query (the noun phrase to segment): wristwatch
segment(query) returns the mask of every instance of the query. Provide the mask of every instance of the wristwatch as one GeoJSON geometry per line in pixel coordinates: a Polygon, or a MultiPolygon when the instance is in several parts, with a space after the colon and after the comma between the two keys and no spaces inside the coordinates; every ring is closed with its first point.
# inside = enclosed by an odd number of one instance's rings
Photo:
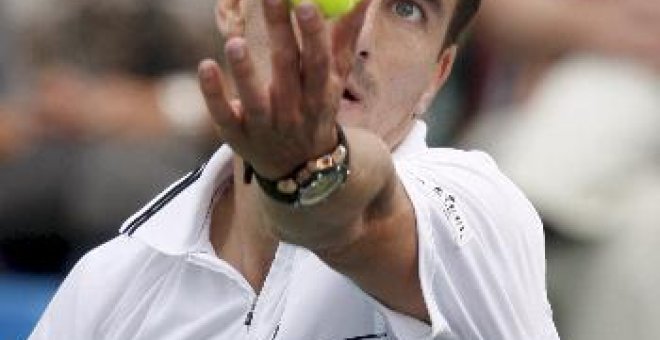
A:
{"type": "Polygon", "coordinates": [[[260,176],[249,163],[245,163],[244,181],[249,184],[253,173],[263,191],[270,197],[277,201],[298,207],[309,207],[322,202],[342,187],[349,175],[349,150],[346,138],[341,126],[337,124],[338,145],[332,152],[302,164],[289,174],[279,179],[271,180],[260,176]]]}

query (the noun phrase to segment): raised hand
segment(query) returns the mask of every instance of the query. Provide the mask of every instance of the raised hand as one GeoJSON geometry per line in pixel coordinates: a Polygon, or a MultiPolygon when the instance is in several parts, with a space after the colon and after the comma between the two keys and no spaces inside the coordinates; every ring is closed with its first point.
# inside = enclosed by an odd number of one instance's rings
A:
{"type": "Polygon", "coordinates": [[[331,151],[337,146],[336,125],[335,119],[345,81],[354,57],[354,48],[369,1],[364,1],[351,13],[334,23],[326,23],[319,11],[312,3],[304,3],[295,8],[295,19],[300,33],[297,39],[286,0],[263,0],[264,16],[270,41],[271,83],[265,84],[258,79],[254,59],[268,57],[250,50],[243,37],[232,37],[227,42],[225,50],[239,98],[235,100],[230,100],[227,89],[222,86],[222,78],[227,76],[214,61],[206,60],[201,63],[199,69],[201,86],[209,109],[214,119],[221,129],[224,138],[241,157],[252,165],[262,177],[274,179],[282,177],[304,162],[331,151]]]}

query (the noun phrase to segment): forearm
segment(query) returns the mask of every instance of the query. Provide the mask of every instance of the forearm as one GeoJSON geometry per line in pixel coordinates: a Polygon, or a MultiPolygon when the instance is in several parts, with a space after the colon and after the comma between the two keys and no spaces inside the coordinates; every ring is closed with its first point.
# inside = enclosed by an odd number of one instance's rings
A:
{"type": "Polygon", "coordinates": [[[260,192],[256,195],[264,213],[264,221],[271,224],[269,229],[278,232],[281,239],[310,249],[323,261],[337,271],[348,277],[368,294],[390,308],[424,321],[430,321],[422,293],[418,273],[417,236],[412,205],[396,174],[389,148],[380,138],[364,130],[345,129],[351,153],[350,174],[344,186],[325,201],[310,208],[295,208],[277,202],[270,198],[257,186],[252,186],[260,192]]]}
{"type": "MultiPolygon", "coordinates": [[[[405,313],[425,318],[426,313],[417,275],[415,219],[412,207],[397,177],[389,147],[375,134],[363,130],[346,128],[350,173],[341,187],[317,193],[306,191],[312,198],[303,202],[292,183],[282,190],[272,187],[272,181],[284,177],[300,164],[332,151],[337,144],[336,123],[343,92],[347,89],[346,74],[356,53],[355,48],[369,2],[363,1],[356,9],[335,24],[330,36],[319,13],[302,20],[310,6],[302,5],[295,8],[301,37],[292,36],[290,10],[285,3],[270,3],[265,9],[265,20],[270,33],[272,52],[271,84],[264,89],[245,38],[232,37],[225,46],[230,67],[240,100],[230,102],[222,84],[223,72],[214,61],[205,61],[200,66],[200,78],[207,105],[215,120],[222,128],[223,138],[231,145],[234,152],[251,165],[260,183],[250,184],[250,202],[242,202],[249,206],[258,226],[279,240],[305,247],[334,269],[352,279],[368,294],[376,297],[385,304],[405,313]],[[285,201],[298,201],[298,207],[270,198],[269,193],[285,201]],[[296,39],[300,39],[305,49],[299,51],[296,39]],[[316,198],[324,200],[313,204],[316,198]]],[[[402,139],[406,121],[401,121],[402,139]]],[[[323,185],[332,183],[314,179],[323,185]]],[[[340,177],[345,173],[334,172],[340,177]]],[[[372,112],[359,112],[366,115],[372,112]]]]}
{"type": "Polygon", "coordinates": [[[344,246],[354,242],[365,234],[365,225],[372,212],[376,212],[387,200],[388,187],[396,184],[396,177],[389,149],[380,138],[369,132],[360,129],[346,128],[345,132],[349,147],[350,157],[349,174],[345,184],[324,201],[311,207],[295,207],[273,200],[257,185],[253,186],[263,215],[263,221],[285,241],[304,246],[312,250],[319,250],[344,246]]]}

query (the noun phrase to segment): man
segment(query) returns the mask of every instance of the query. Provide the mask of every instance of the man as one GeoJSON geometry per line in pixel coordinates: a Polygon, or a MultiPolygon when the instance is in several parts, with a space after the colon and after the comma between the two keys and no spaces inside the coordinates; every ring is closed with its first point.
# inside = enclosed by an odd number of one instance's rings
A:
{"type": "Polygon", "coordinates": [[[229,38],[225,48],[229,72],[210,60],[200,63],[200,82],[209,108],[227,142],[206,165],[177,183],[123,225],[121,236],[86,255],[63,284],[33,334],[33,338],[192,339],[558,339],[546,298],[542,227],[536,213],[519,191],[498,171],[491,159],[482,153],[427,149],[424,143],[425,126],[415,120],[448,77],[456,52],[455,37],[479,6],[477,1],[364,0],[348,17],[326,25],[317,9],[308,2],[297,7],[292,21],[286,1],[220,0],[217,9],[219,28],[229,38]],[[227,72],[231,73],[237,99],[230,100],[227,72]]]}

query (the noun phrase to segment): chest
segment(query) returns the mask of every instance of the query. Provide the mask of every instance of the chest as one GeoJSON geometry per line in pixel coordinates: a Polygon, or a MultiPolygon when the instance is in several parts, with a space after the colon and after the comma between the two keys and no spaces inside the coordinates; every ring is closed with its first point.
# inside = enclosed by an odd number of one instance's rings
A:
{"type": "Polygon", "coordinates": [[[160,266],[162,272],[148,275],[126,286],[126,291],[115,305],[113,311],[99,331],[99,339],[206,339],[303,340],[387,339],[387,327],[374,305],[364,293],[344,277],[330,269],[316,258],[309,257],[290,264],[276,263],[269,274],[263,289],[259,295],[254,294],[239,277],[235,277],[227,268],[194,264],[189,261],[173,261],[172,266],[160,266]]]}

